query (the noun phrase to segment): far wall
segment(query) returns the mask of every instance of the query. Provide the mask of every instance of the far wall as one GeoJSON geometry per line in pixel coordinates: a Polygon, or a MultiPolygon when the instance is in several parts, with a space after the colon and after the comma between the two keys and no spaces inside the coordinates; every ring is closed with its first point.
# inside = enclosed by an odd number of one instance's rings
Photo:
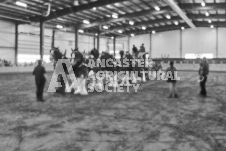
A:
{"type": "MultiPolygon", "coordinates": [[[[143,42],[144,46],[145,44],[146,52],[150,53],[153,58],[160,58],[168,55],[172,58],[176,58],[185,57],[185,53],[213,53],[215,57],[222,58],[226,58],[226,28],[210,29],[212,28],[198,28],[197,30],[187,29],[183,31],[177,30],[157,33],[153,35],[154,34],[149,34],[139,35],[132,37],[116,38],[116,43],[122,50],[132,52],[132,46],[136,45],[139,49],[143,42]]],[[[39,55],[39,28],[29,25],[19,25],[19,39],[18,54],[30,54],[39,55]]],[[[9,60],[13,62],[15,61],[15,23],[11,22],[5,21],[0,20],[0,58],[9,60]]],[[[55,36],[55,46],[60,48],[61,51],[67,50],[68,57],[72,49],[75,45],[75,37],[74,33],[70,33],[62,31],[56,31],[55,36]]],[[[80,51],[89,51],[94,48],[94,36],[79,35],[79,47],[80,51]]],[[[51,47],[52,39],[52,29],[45,29],[44,34],[45,34],[44,45],[44,54],[48,55],[51,47]]],[[[113,40],[110,38],[105,38],[101,37],[100,40],[100,52],[105,51],[109,52],[112,48],[113,40]]],[[[97,48],[97,43],[95,45],[97,48]]]]}
{"type": "Polygon", "coordinates": [[[163,56],[168,56],[168,54],[170,58],[184,58],[187,53],[201,54],[204,53],[211,53],[213,54],[215,58],[226,58],[226,28],[210,29],[212,28],[198,28],[197,30],[187,29],[182,31],[178,30],[163,32],[158,33],[149,35],[151,34],[138,35],[130,38],[130,51],[131,49],[133,44],[134,44],[139,48],[142,43],[144,43],[147,52],[149,52],[153,58],[160,58],[163,56]],[[217,55],[218,52],[218,57],[217,55]]]}

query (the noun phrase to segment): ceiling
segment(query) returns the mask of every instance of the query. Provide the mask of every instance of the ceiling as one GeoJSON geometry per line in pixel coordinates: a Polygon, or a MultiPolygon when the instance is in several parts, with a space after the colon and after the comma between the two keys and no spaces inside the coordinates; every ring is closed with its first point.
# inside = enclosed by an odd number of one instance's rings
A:
{"type": "MultiPolygon", "coordinates": [[[[56,29],[56,25],[61,25],[69,31],[74,31],[75,27],[81,30],[82,29],[85,33],[94,34],[99,33],[105,36],[124,36],[140,34],[173,30],[184,28],[190,28],[188,22],[167,2],[171,0],[51,0],[17,0],[26,4],[27,4],[27,7],[23,7],[16,5],[16,0],[0,0],[0,18],[10,20],[23,24],[31,24],[36,25],[40,22],[44,22],[45,27],[56,29]],[[47,14],[48,8],[48,4],[51,4],[50,14],[47,14]],[[84,20],[88,21],[90,23],[85,25],[84,20]],[[103,26],[107,26],[109,29],[103,29],[103,26]]],[[[199,27],[222,27],[226,27],[226,0],[176,0],[174,2],[182,12],[184,16],[188,18],[194,26],[199,27]],[[205,6],[201,6],[202,2],[205,2],[205,6]]]]}

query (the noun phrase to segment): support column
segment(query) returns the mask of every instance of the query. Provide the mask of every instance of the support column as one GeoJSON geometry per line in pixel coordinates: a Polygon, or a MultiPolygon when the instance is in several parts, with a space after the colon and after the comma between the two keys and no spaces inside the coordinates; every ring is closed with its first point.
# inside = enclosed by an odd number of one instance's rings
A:
{"type": "Polygon", "coordinates": [[[128,36],[128,52],[131,53],[130,44],[130,36],[128,36]]]}
{"type": "Polygon", "coordinates": [[[18,33],[19,35],[18,30],[19,25],[17,22],[15,25],[15,64],[17,67],[18,63],[18,33]]]}
{"type": "Polygon", "coordinates": [[[52,35],[52,48],[56,47],[55,46],[55,30],[53,30],[52,35]]]}
{"type": "Polygon", "coordinates": [[[114,54],[114,58],[116,55],[116,36],[114,36],[113,41],[113,46],[114,54]]]}
{"type": "Polygon", "coordinates": [[[180,30],[180,58],[183,58],[183,32],[184,31],[180,30]]]}
{"type": "Polygon", "coordinates": [[[98,32],[97,39],[97,50],[100,51],[100,32],[98,32]]]}
{"type": "Polygon", "coordinates": [[[94,35],[94,48],[96,48],[96,37],[94,35]]]}
{"type": "Polygon", "coordinates": [[[44,22],[40,21],[40,59],[43,60],[43,56],[44,46],[44,22]]]}
{"type": "Polygon", "coordinates": [[[78,49],[78,26],[76,24],[75,29],[75,49],[78,49]]]}
{"type": "Polygon", "coordinates": [[[150,46],[149,57],[152,58],[152,33],[150,33],[150,46]]]}
{"type": "Polygon", "coordinates": [[[216,31],[216,58],[220,57],[219,56],[219,49],[218,45],[219,37],[218,39],[219,32],[219,28],[217,26],[216,31]]]}

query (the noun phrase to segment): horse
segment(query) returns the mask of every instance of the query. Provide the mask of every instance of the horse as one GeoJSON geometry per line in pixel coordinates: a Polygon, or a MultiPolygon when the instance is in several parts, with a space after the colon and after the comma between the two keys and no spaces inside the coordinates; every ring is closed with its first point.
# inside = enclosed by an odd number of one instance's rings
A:
{"type": "Polygon", "coordinates": [[[71,57],[70,61],[72,65],[72,68],[74,72],[76,78],[72,83],[72,87],[77,87],[77,88],[74,92],[74,94],[88,95],[88,92],[86,86],[87,79],[89,71],[87,65],[85,65],[85,59],[82,53],[77,49],[72,50],[71,57]]]}

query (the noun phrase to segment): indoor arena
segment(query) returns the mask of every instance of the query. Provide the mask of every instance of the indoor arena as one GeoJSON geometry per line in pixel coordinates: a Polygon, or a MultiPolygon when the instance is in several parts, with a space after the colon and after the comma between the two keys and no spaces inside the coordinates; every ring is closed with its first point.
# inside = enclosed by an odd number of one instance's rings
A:
{"type": "Polygon", "coordinates": [[[226,151],[226,0],[0,0],[0,151],[226,151]]]}

